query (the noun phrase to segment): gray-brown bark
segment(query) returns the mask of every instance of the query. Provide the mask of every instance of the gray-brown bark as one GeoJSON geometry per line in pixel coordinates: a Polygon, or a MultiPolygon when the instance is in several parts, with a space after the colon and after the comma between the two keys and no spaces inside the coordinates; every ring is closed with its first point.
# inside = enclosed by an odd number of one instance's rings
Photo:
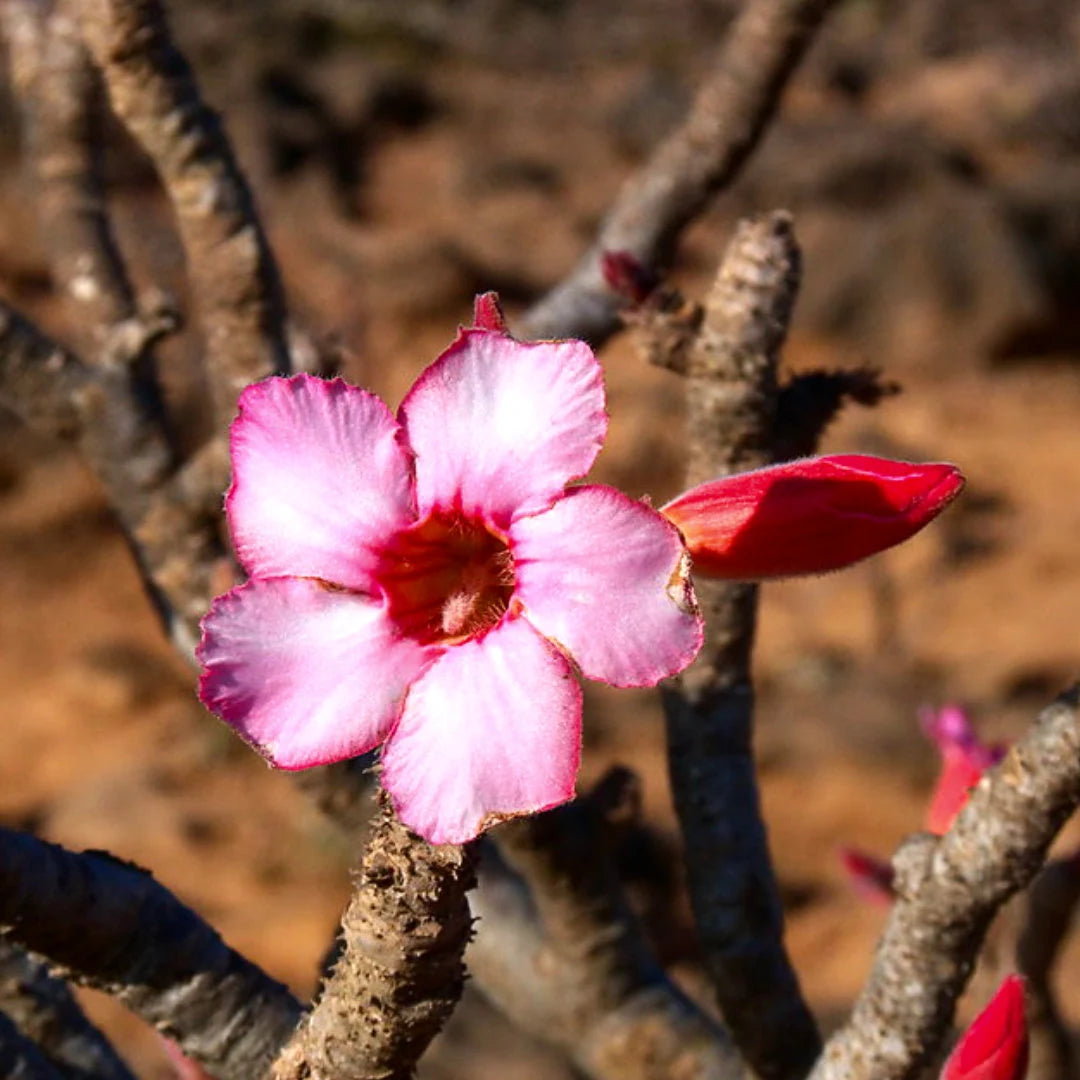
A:
{"type": "Polygon", "coordinates": [[[202,1063],[218,1080],[251,1080],[262,1075],[292,1033],[300,1017],[300,1005],[286,989],[225,945],[217,933],[143,870],[101,852],[75,853],[26,835],[0,829],[0,930],[12,941],[48,959],[54,968],[74,981],[107,992],[179,1043],[185,1054],[202,1063]]]}
{"type": "Polygon", "coordinates": [[[598,346],[618,328],[618,298],[605,283],[599,262],[605,252],[628,251],[646,269],[664,266],[681,231],[705,209],[713,197],[733,180],[752,152],[776,110],[783,89],[834,0],[748,0],[732,26],[719,52],[715,72],[700,90],[685,123],[663,142],[649,162],[627,181],[607,215],[595,241],[570,275],[528,311],[519,329],[525,338],[580,337],[598,346]]]}
{"type": "Polygon", "coordinates": [[[0,937],[0,1011],[14,1023],[24,1037],[32,1041],[69,1080],[134,1080],[133,1075],[98,1029],[88,1020],[65,983],[50,974],[44,964],[4,938],[0,937]]]}
{"type": "MultiPolygon", "coordinates": [[[[811,1067],[821,1047],[815,1023],[803,1000],[783,944],[783,915],[760,810],[752,743],[754,697],[750,667],[757,611],[757,588],[748,584],[698,581],[698,593],[708,632],[699,659],[663,690],[672,788],[684,838],[689,888],[706,964],[724,1017],[736,1043],[755,1072],[769,1080],[800,1077],[811,1067]]],[[[798,284],[799,258],[788,216],[774,214],[740,224],[726,252],[687,358],[688,487],[714,477],[763,465],[772,461],[778,358],[798,284]]]]}
{"type": "Polygon", "coordinates": [[[467,849],[452,845],[434,846],[410,833],[385,804],[374,822],[352,898],[342,919],[339,956],[316,1004],[272,1069],[276,1080],[402,1080],[412,1076],[416,1062],[457,1003],[464,983],[463,954],[471,933],[471,920],[465,894],[474,882],[473,858],[467,849]]]}
{"type": "Polygon", "coordinates": [[[217,115],[203,102],[187,61],[173,43],[159,0],[81,0],[77,8],[82,35],[103,75],[112,108],[150,156],[175,209],[205,336],[205,362],[219,424],[223,426],[234,416],[237,398],[246,384],[273,373],[287,373],[290,367],[284,299],[278,272],[248,188],[217,115]]]}
{"type": "Polygon", "coordinates": [[[990,921],[1008,898],[1031,882],[1041,866],[1050,842],[1080,801],[1080,686],[1071,689],[1041,714],[1030,731],[1012,747],[1003,762],[984,776],[950,830],[939,839],[922,833],[906,841],[894,859],[897,898],[876,953],[873,969],[848,1023],[831,1038],[810,1080],[914,1080],[935,1056],[951,1024],[955,1002],[968,979],[990,921]]]}
{"type": "Polygon", "coordinates": [[[478,933],[468,953],[469,967],[482,991],[519,1027],[556,1046],[591,1080],[731,1080],[742,1075],[741,1061],[724,1032],[669,980],[655,959],[625,899],[609,856],[610,827],[605,819],[616,803],[633,797],[633,778],[625,774],[604,780],[592,793],[563,808],[501,826],[485,844],[473,909],[479,919],[478,933]]]}

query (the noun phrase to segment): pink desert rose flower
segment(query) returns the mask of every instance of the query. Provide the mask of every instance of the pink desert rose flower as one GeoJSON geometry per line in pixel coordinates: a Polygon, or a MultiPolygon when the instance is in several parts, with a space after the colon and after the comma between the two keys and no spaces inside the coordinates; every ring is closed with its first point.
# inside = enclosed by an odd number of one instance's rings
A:
{"type": "Polygon", "coordinates": [[[1029,1044],[1024,1005],[1024,981],[1019,975],[1010,975],[1004,979],[994,996],[961,1037],[946,1062],[941,1074],[941,1080],[1023,1080],[1027,1073],[1029,1054],[1029,1044]]]}
{"type": "MultiPolygon", "coordinates": [[[[479,300],[476,321],[417,380],[395,416],[370,392],[304,375],[269,379],[245,389],[231,432],[233,482],[225,504],[236,555],[251,579],[215,601],[203,623],[201,699],[277,768],[300,769],[354,757],[382,744],[381,779],[404,823],[434,843],[465,842],[501,818],[540,811],[572,798],[580,758],[581,696],[577,675],[625,687],[649,687],[687,667],[702,645],[702,626],[691,585],[687,548],[676,524],[650,506],[603,485],[572,485],[590,470],[607,432],[602,370],[587,344],[575,341],[523,343],[508,337],[491,295],[479,300]]],[[[842,498],[834,525],[845,532],[860,525],[842,498]]],[[[792,525],[776,498],[767,500],[781,530],[792,525]]],[[[737,476],[722,482],[737,501],[746,481],[737,476]]],[[[768,531],[746,513],[732,527],[768,531]]],[[[866,473],[859,475],[860,490],[880,499],[866,473]]],[[[771,549],[800,545],[797,531],[771,549]]],[[[696,523],[693,508],[679,518],[680,527],[696,523]]],[[[722,573],[722,553],[709,566],[722,573]]]]}

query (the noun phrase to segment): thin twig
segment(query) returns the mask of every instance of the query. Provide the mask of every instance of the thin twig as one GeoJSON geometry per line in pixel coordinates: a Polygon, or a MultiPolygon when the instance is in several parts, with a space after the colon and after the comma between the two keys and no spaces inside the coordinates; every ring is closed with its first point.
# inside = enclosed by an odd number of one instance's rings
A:
{"type": "Polygon", "coordinates": [[[624,897],[607,851],[611,828],[606,818],[628,797],[634,799],[634,777],[623,773],[605,779],[595,791],[564,808],[502,826],[485,846],[474,910],[479,918],[478,934],[468,953],[469,968],[483,993],[521,1029],[557,1047],[591,1080],[732,1080],[742,1075],[742,1065],[725,1032],[678,989],[659,967],[624,897]]]}
{"type": "Polygon", "coordinates": [[[133,1075],[103,1035],[87,1018],[64,982],[50,974],[46,966],[6,939],[0,938],[0,1011],[13,1021],[24,1036],[34,1042],[63,1073],[68,1080],[134,1080],[133,1075]]]}
{"type": "Polygon", "coordinates": [[[604,221],[595,242],[568,277],[530,309],[520,325],[521,336],[529,339],[580,337],[597,346],[619,327],[617,295],[606,285],[600,263],[605,252],[629,252],[644,268],[659,269],[669,260],[680,232],[707,208],[714,196],[733,180],[757,144],[775,112],[785,85],[834,0],[748,0],[730,29],[718,55],[715,73],[703,86],[684,124],[662,143],[650,161],[626,183],[604,221]]]}
{"type": "MultiPolygon", "coordinates": [[[[754,699],[750,665],[757,613],[757,588],[747,584],[698,582],[698,592],[707,627],[706,643],[697,661],[663,691],[672,787],[684,838],[689,887],[704,957],[725,1021],[754,1071],[768,1080],[803,1077],[820,1052],[820,1039],[783,945],[783,915],[761,815],[752,747],[754,699]]],[[[779,349],[785,335],[798,281],[799,258],[788,215],[773,214],[740,224],[726,252],[687,361],[688,486],[710,478],[763,465],[772,460],[779,349]]]]}
{"type": "Polygon", "coordinates": [[[472,928],[465,893],[474,883],[473,858],[467,849],[451,845],[436,847],[408,832],[385,803],[372,829],[354,892],[342,921],[340,954],[316,1004],[273,1068],[274,1080],[405,1080],[413,1076],[416,1062],[457,1004],[464,982],[463,956],[472,928]]]}
{"type": "Polygon", "coordinates": [[[1030,731],[1012,747],[1003,762],[984,776],[949,831],[940,839],[923,833],[908,840],[894,858],[897,897],[876,953],[873,969],[848,1022],[830,1040],[810,1080],[914,1080],[938,1052],[951,1023],[955,1002],[969,977],[990,921],[1008,898],[1033,880],[1057,831],[1080,802],[1080,685],[1074,687],[1041,714],[1030,731]]]}
{"type": "Polygon", "coordinates": [[[290,366],[284,298],[278,271],[255,209],[254,201],[217,115],[203,102],[189,64],[174,44],[159,0],[81,0],[76,9],[84,38],[103,75],[112,108],[150,156],[176,212],[205,336],[205,364],[221,429],[233,418],[238,396],[246,384],[270,374],[288,372],[290,366]]]}
{"type": "Polygon", "coordinates": [[[263,1074],[300,1019],[300,1005],[288,991],[226,945],[211,927],[142,869],[101,852],[76,853],[23,834],[0,829],[0,930],[11,940],[48,959],[53,967],[76,982],[107,992],[178,1042],[185,1054],[204,1065],[219,1080],[253,1080],[263,1074]]]}

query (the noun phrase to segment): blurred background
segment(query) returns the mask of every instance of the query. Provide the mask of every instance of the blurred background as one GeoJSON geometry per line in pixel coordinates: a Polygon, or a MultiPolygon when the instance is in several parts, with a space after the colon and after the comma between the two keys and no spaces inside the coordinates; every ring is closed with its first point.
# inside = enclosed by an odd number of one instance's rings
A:
{"type": "MultiPolygon", "coordinates": [[[[760,698],[759,751],[767,816],[787,908],[790,946],[812,1004],[827,1025],[840,1019],[865,976],[886,911],[853,892],[836,855],[843,843],[888,856],[902,835],[919,827],[937,762],[916,721],[920,705],[963,702],[987,738],[1011,739],[1077,672],[1080,649],[1080,12],[1073,0],[845,0],[832,15],[785,98],[781,114],[741,179],[686,236],[673,277],[689,296],[703,296],[735,219],[753,211],[790,208],[805,255],[804,283],[786,358],[788,370],[870,363],[903,388],[873,411],[851,407],[829,432],[825,449],[958,462],[970,486],[944,518],[903,548],[843,573],[765,589],[757,664],[760,698]]],[[[414,377],[448,343],[477,291],[499,289],[511,316],[571,269],[621,182],[684,112],[739,3],[728,0],[192,0],[171,6],[175,29],[249,171],[298,318],[342,353],[348,377],[396,402],[414,377]]],[[[196,703],[192,677],[165,643],[95,482],[73,455],[0,417],[0,730],[0,821],[73,846],[102,848],[146,866],[217,925],[229,942],[307,995],[346,895],[353,852],[282,777],[271,772],[196,703]]],[[[662,955],[691,993],[705,997],[679,867],[658,707],[652,693],[590,691],[584,783],[618,761],[642,774],[651,842],[623,860],[662,955]]],[[[682,387],[676,375],[646,367],[624,334],[603,350],[613,425],[598,477],[662,503],[680,488],[682,387]]],[[[48,274],[9,89],[0,101],[0,293],[62,339],[69,331],[48,274]]],[[[150,166],[119,129],[110,132],[107,159],[121,240],[139,279],[185,295],[182,257],[150,166]]],[[[473,1002],[436,1046],[426,1075],[567,1080],[566,1067],[473,1002]]],[[[162,350],[166,388],[192,446],[209,423],[194,406],[200,340],[196,323],[162,350]]],[[[93,995],[89,1004],[143,1076],[169,1075],[153,1034],[93,995]]],[[[1080,950],[1066,952],[1061,980],[1066,1017],[1080,1025],[1080,950]]]]}

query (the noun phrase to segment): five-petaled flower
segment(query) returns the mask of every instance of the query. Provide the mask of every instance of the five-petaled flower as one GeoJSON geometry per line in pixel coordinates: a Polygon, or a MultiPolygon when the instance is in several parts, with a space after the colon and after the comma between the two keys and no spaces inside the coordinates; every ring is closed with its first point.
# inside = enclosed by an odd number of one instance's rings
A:
{"type": "MultiPolygon", "coordinates": [[[[478,327],[468,329],[418,378],[395,417],[377,397],[336,379],[273,378],[246,388],[231,433],[233,484],[225,503],[235,551],[250,579],[216,601],[203,623],[201,699],[277,767],[299,769],[353,757],[382,744],[381,779],[404,822],[434,843],[464,842],[503,817],[544,810],[572,798],[580,758],[581,696],[577,675],[625,687],[649,687],[689,665],[703,639],[681,527],[690,529],[724,497],[715,486],[672,518],[605,485],[574,485],[591,469],[608,427],[601,368],[588,346],[578,341],[520,343],[505,335],[491,311],[478,304],[478,327]]],[[[897,478],[856,469],[866,499],[862,527],[869,541],[844,548],[849,562],[911,535],[946,503],[940,494],[945,469],[954,494],[962,482],[952,466],[907,466],[901,479],[904,525],[897,533],[895,500],[881,502],[881,485],[895,491],[897,478]]],[[[789,549],[799,547],[799,524],[814,516],[814,500],[780,499],[764,471],[720,482],[732,500],[752,487],[721,541],[732,554],[732,576],[742,576],[736,530],[769,531],[752,512],[753,504],[774,514],[789,549]]],[[[821,555],[852,528],[852,506],[841,499],[821,555]]],[[[689,549],[723,574],[723,553],[708,554],[718,535],[707,534],[689,549]]],[[[777,573],[812,570],[805,553],[777,573]]],[[[800,485],[785,465],[784,483],[800,485]]]]}

